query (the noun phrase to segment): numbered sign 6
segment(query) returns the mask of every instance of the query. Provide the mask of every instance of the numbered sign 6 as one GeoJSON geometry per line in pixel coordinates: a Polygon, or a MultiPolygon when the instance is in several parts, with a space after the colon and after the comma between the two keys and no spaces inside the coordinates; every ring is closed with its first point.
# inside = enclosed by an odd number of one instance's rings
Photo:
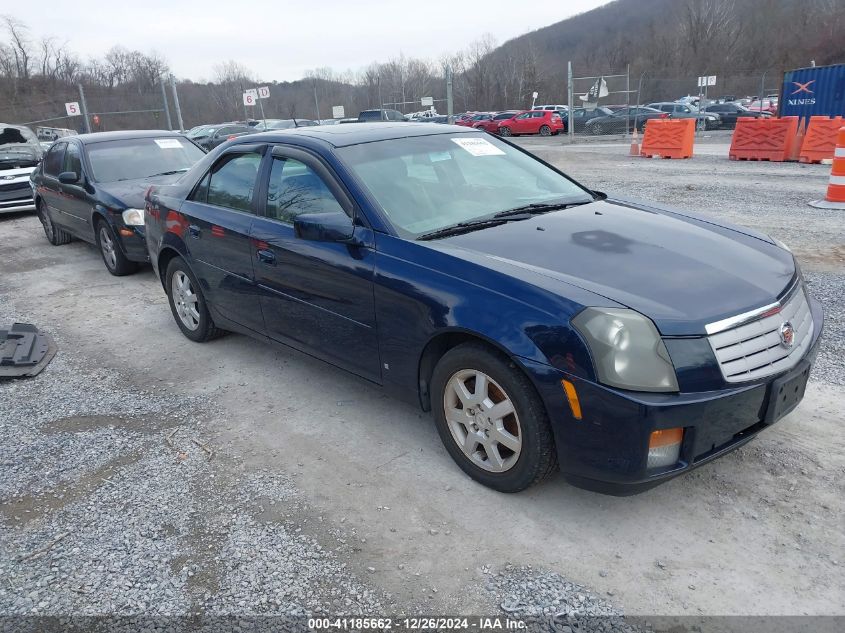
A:
{"type": "Polygon", "coordinates": [[[65,103],[66,111],[68,116],[79,116],[81,113],[80,107],[78,102],[71,102],[65,103]]]}
{"type": "Polygon", "coordinates": [[[256,99],[254,94],[247,92],[243,93],[243,101],[244,105],[250,106],[254,106],[256,99]]]}

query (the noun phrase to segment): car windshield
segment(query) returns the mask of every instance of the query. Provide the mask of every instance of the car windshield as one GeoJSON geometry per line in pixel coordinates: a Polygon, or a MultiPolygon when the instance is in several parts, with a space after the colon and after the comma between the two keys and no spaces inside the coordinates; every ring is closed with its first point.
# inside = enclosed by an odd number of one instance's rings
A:
{"type": "Polygon", "coordinates": [[[412,238],[463,222],[491,218],[498,213],[532,204],[557,203],[563,204],[588,202],[593,199],[590,193],[572,181],[519,150],[495,138],[477,134],[438,134],[387,140],[339,148],[338,153],[370,191],[400,235],[412,238]]]}
{"type": "Polygon", "coordinates": [[[296,125],[293,120],[275,120],[277,121],[268,122],[266,128],[267,129],[287,129],[295,127],[296,125]]]}
{"type": "Polygon", "coordinates": [[[108,141],[89,144],[86,148],[92,171],[92,176],[95,181],[104,183],[145,178],[157,175],[176,173],[187,170],[205,154],[200,149],[186,139],[177,137],[165,137],[163,138],[143,138],[108,141]]]}
{"type": "Polygon", "coordinates": [[[204,127],[189,131],[187,135],[190,138],[199,138],[208,136],[213,135],[217,128],[213,127],[204,127]]]}

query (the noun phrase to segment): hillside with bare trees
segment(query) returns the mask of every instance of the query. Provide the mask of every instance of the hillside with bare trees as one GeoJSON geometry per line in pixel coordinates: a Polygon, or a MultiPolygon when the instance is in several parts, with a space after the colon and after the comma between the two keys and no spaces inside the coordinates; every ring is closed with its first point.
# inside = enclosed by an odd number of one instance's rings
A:
{"type": "MultiPolygon", "coordinates": [[[[406,112],[417,110],[420,97],[445,98],[445,69],[452,68],[456,111],[530,106],[532,91],[540,93],[539,101],[560,103],[566,100],[566,63],[572,60],[577,77],[630,72],[631,89],[642,88],[642,101],[676,97],[695,91],[697,75],[718,75],[717,93],[750,94],[777,89],[783,69],[845,61],[845,0],[616,0],[606,5],[500,44],[485,34],[462,49],[433,60],[402,56],[353,71],[342,72],[319,67],[297,81],[280,81],[258,76],[235,60],[218,60],[212,81],[199,83],[186,78],[175,80],[185,126],[260,116],[257,107],[244,111],[242,89],[269,84],[272,97],[263,102],[266,117],[330,118],[333,105],[344,105],[348,116],[381,103],[406,112]]],[[[63,118],[65,101],[79,101],[79,84],[84,87],[90,115],[98,114],[99,129],[113,129],[166,127],[165,98],[176,126],[168,61],[162,54],[113,47],[98,58],[82,60],[68,44],[48,35],[36,37],[28,26],[7,15],[0,22],[0,121],[82,128],[80,119],[63,118]]],[[[589,86],[576,83],[576,92],[583,92],[589,86]]],[[[445,102],[437,101],[438,110],[445,111],[445,102]]]]}

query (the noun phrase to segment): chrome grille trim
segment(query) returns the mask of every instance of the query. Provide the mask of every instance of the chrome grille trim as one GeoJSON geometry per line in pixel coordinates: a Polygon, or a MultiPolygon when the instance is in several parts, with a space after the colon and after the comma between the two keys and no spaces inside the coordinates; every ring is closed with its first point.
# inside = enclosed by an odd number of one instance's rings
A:
{"type": "Polygon", "coordinates": [[[790,300],[795,292],[802,287],[802,279],[800,275],[797,275],[788,288],[781,296],[779,300],[775,302],[739,315],[737,315],[712,323],[705,325],[705,332],[709,335],[733,328],[758,319],[762,315],[779,307],[790,300]]]}
{"type": "Polygon", "coordinates": [[[814,325],[805,290],[800,283],[791,287],[783,300],[752,312],[758,316],[749,319],[750,312],[735,317],[737,325],[726,329],[718,330],[708,338],[725,380],[732,383],[749,381],[775,374],[793,368],[804,355],[812,340],[814,325]],[[781,343],[780,328],[786,322],[792,323],[795,340],[790,348],[781,343]]]}

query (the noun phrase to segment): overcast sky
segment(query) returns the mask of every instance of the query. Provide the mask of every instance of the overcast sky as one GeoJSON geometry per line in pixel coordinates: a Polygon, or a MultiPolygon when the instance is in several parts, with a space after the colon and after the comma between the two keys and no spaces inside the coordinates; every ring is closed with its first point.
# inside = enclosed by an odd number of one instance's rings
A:
{"type": "Polygon", "coordinates": [[[437,58],[442,54],[459,50],[485,33],[490,33],[500,42],[604,4],[609,0],[569,0],[529,5],[509,0],[485,0],[481,2],[461,2],[437,0],[324,0],[320,1],[250,0],[245,1],[219,0],[73,0],[69,2],[15,2],[8,5],[16,18],[28,24],[33,41],[50,34],[68,42],[70,48],[83,58],[101,55],[114,44],[147,52],[154,50],[166,57],[174,73],[180,78],[213,79],[213,65],[231,58],[245,65],[262,79],[282,81],[300,79],[306,70],[328,66],[338,71],[361,68],[373,61],[385,61],[402,53],[410,57],[437,58]]]}

